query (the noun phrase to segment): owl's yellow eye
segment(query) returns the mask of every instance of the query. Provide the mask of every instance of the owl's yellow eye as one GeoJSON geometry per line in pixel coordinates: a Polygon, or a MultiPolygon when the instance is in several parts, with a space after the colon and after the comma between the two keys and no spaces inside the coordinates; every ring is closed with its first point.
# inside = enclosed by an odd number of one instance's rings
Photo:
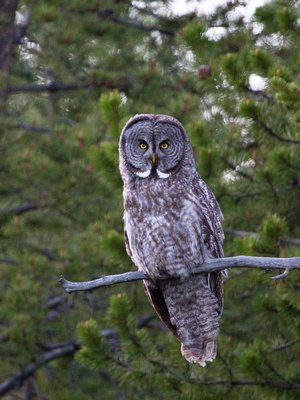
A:
{"type": "Polygon", "coordinates": [[[144,150],[148,148],[148,147],[147,143],[143,142],[141,142],[139,146],[140,146],[140,148],[144,150]]]}
{"type": "Polygon", "coordinates": [[[164,150],[168,148],[169,146],[167,142],[164,142],[160,144],[161,149],[165,149],[164,150]]]}

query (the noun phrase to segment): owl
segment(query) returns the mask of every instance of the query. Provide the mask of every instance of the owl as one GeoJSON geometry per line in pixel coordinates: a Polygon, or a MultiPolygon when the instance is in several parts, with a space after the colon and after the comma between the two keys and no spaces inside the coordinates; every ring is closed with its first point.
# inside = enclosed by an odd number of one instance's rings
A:
{"type": "Polygon", "coordinates": [[[217,349],[216,339],[219,327],[219,321],[223,307],[223,292],[221,272],[205,273],[191,275],[192,270],[201,264],[205,257],[223,257],[222,244],[224,236],[221,225],[222,213],[214,195],[197,173],[192,148],[184,128],[175,118],[165,115],[140,114],[130,119],[122,131],[119,144],[120,170],[124,185],[124,223],[126,250],[138,269],[148,275],[151,279],[143,281],[147,297],[161,320],[181,343],[181,352],[187,361],[199,363],[202,367],[215,358],[217,349]]]}

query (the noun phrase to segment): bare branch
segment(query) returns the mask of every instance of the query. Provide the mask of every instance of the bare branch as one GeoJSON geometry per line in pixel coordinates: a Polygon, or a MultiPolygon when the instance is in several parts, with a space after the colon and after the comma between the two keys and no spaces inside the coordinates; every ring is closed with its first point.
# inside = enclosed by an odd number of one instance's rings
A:
{"type": "Polygon", "coordinates": [[[139,271],[134,271],[126,273],[108,276],[103,276],[100,278],[92,281],[84,282],[73,282],[66,280],[62,275],[59,280],[59,281],[69,294],[75,291],[81,291],[90,290],[104,286],[107,287],[116,284],[125,282],[129,282],[138,280],[149,279],[149,277],[143,273],[139,271]]]}
{"type": "MultiPolygon", "coordinates": [[[[246,256],[238,256],[234,257],[227,257],[215,259],[207,259],[197,268],[190,275],[196,275],[202,273],[209,273],[225,269],[240,268],[259,268],[267,270],[272,270],[283,269],[285,273],[272,277],[273,280],[286,277],[291,270],[296,269],[300,269],[300,257],[286,258],[256,257],[246,256]]],[[[59,281],[69,294],[70,292],[90,290],[105,286],[109,286],[120,283],[141,280],[150,279],[150,277],[139,271],[134,271],[116,275],[104,276],[96,280],[85,282],[73,282],[66,280],[62,275],[59,280],[59,281]]],[[[171,277],[164,277],[160,280],[169,279],[171,277]]]]}
{"type": "Polygon", "coordinates": [[[288,267],[287,267],[284,272],[285,273],[283,273],[271,278],[271,279],[275,280],[286,277],[289,273],[290,272],[290,268],[288,267]]]}

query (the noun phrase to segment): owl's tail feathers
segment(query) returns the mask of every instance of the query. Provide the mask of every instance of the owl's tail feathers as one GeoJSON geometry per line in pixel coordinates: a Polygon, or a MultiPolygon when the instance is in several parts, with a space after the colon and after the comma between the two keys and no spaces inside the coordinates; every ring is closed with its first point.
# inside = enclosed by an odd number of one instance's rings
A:
{"type": "Polygon", "coordinates": [[[192,341],[188,344],[181,343],[181,352],[183,356],[188,361],[197,363],[203,367],[205,367],[207,361],[213,361],[216,356],[217,350],[217,343],[216,338],[207,340],[204,338],[200,338],[192,341]]]}
{"type": "MultiPolygon", "coordinates": [[[[192,277],[184,281],[176,280],[163,283],[163,292],[166,304],[167,305],[171,323],[174,328],[175,335],[182,344],[181,349],[182,355],[190,362],[194,362],[198,363],[202,366],[206,366],[206,361],[212,361],[216,357],[217,347],[217,336],[219,329],[219,321],[222,311],[221,302],[216,295],[217,291],[211,289],[207,276],[203,274],[192,277]]],[[[217,287],[218,282],[216,279],[212,283],[217,287]]]]}

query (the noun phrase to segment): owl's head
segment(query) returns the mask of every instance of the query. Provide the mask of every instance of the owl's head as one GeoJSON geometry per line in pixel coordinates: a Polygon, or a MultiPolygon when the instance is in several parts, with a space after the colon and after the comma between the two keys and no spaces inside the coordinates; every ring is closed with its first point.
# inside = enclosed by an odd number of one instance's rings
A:
{"type": "Polygon", "coordinates": [[[173,117],[162,115],[140,114],[129,120],[122,131],[119,148],[120,152],[120,171],[124,180],[124,173],[143,179],[150,177],[161,179],[166,179],[177,174],[183,168],[189,166],[189,168],[194,167],[194,160],[191,147],[186,133],[182,125],[173,117]]]}

